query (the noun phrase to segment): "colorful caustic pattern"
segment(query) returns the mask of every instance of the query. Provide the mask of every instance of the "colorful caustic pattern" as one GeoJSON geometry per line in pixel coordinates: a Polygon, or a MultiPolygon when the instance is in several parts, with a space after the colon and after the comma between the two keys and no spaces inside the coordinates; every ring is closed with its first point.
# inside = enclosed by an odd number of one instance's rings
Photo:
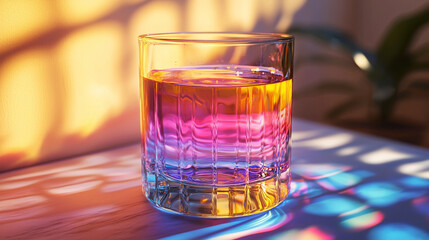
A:
{"type": "Polygon", "coordinates": [[[151,71],[146,78],[141,79],[142,99],[141,115],[143,156],[142,160],[144,185],[148,199],[159,207],[190,215],[224,217],[247,215],[272,208],[285,199],[290,189],[290,147],[292,80],[286,79],[280,71],[270,68],[234,65],[205,66],[151,71]]]}
{"type": "Polygon", "coordinates": [[[307,240],[361,239],[376,240],[429,239],[429,178],[425,164],[429,156],[429,151],[384,140],[380,140],[294,119],[293,126],[292,180],[290,192],[286,200],[271,210],[251,216],[232,219],[207,219],[167,214],[152,208],[141,192],[140,158],[140,147],[136,145],[129,147],[6,173],[0,175],[0,239],[175,239],[266,239],[271,240],[290,239],[307,240]]]}

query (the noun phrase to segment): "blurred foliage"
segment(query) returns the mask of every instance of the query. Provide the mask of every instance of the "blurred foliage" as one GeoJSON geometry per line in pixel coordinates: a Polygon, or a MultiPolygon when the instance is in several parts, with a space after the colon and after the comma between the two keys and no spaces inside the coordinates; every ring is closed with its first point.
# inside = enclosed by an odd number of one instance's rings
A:
{"type": "MultiPolygon", "coordinates": [[[[324,44],[346,53],[351,56],[350,61],[329,55],[312,55],[298,60],[300,64],[334,64],[343,67],[353,67],[365,73],[366,79],[372,88],[372,109],[371,120],[378,124],[388,124],[392,122],[392,113],[398,101],[405,97],[422,98],[429,100],[429,78],[418,79],[404,87],[404,79],[412,73],[418,71],[429,72],[429,42],[414,51],[410,50],[413,40],[421,29],[429,22],[429,5],[418,12],[411,15],[400,17],[386,31],[380,44],[375,51],[369,51],[361,47],[352,39],[344,33],[329,28],[317,27],[308,27],[294,26],[288,32],[295,35],[307,36],[318,40],[324,44]]],[[[323,80],[318,84],[302,92],[312,94],[324,91],[341,92],[350,94],[358,92],[359,89],[340,80],[323,80]]],[[[328,117],[335,118],[348,111],[367,103],[358,95],[338,105],[328,113],[328,117]]]]}

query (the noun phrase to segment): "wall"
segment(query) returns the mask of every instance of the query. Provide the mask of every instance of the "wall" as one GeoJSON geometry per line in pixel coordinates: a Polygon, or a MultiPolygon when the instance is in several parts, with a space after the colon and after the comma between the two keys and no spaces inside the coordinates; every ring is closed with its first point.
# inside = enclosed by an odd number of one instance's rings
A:
{"type": "MultiPolygon", "coordinates": [[[[177,31],[251,31],[284,32],[293,21],[300,24],[331,26],[347,32],[368,49],[374,49],[386,28],[397,16],[414,11],[425,4],[426,0],[380,0],[376,1],[306,0],[156,0],[60,0],[56,1],[44,0],[0,0],[0,112],[0,171],[11,169],[82,154],[138,141],[139,135],[137,36],[144,33],[177,31]]],[[[336,79],[349,82],[369,91],[358,81],[363,76],[350,70],[323,66],[297,67],[294,82],[295,92],[325,79],[336,79]]],[[[318,121],[326,121],[326,112],[338,102],[348,97],[343,94],[319,94],[303,98],[295,98],[294,115],[318,121]]],[[[419,101],[403,104],[400,114],[415,115],[418,122],[428,122],[428,107],[419,101]]],[[[314,50],[337,54],[305,39],[297,38],[296,57],[314,50]]],[[[428,30],[419,37],[416,46],[427,40],[428,30]]],[[[366,111],[362,109],[351,113],[352,117],[362,116],[366,111]]]]}
{"type": "Polygon", "coordinates": [[[138,62],[137,36],[144,33],[186,31],[266,31],[271,32],[285,29],[290,25],[293,15],[305,1],[279,0],[178,0],[88,0],[20,0],[14,1],[0,0],[0,116],[0,171],[2,171],[82,154],[139,141],[138,62]]]}

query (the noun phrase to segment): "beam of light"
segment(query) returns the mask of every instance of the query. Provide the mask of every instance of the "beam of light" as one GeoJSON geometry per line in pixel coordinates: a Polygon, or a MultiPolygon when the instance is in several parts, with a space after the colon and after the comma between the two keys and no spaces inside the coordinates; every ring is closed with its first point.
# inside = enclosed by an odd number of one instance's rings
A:
{"type": "Polygon", "coordinates": [[[294,147],[308,147],[320,150],[323,150],[335,148],[345,145],[349,143],[353,140],[353,136],[351,134],[345,133],[341,133],[337,134],[321,137],[295,143],[294,142],[294,147]]]}
{"type": "Polygon", "coordinates": [[[349,147],[343,148],[337,151],[337,154],[340,156],[347,156],[355,154],[361,151],[362,149],[362,147],[356,146],[352,147],[349,147]]]}
{"type": "Polygon", "coordinates": [[[365,200],[369,205],[374,206],[382,207],[383,206],[388,206],[404,200],[412,199],[416,197],[420,196],[426,192],[422,191],[405,191],[401,188],[391,183],[385,182],[374,182],[370,183],[363,184],[355,188],[355,195],[365,200]]]}
{"type": "Polygon", "coordinates": [[[15,182],[5,183],[1,183],[0,186],[0,190],[6,190],[17,189],[19,188],[28,186],[36,183],[40,181],[37,179],[35,180],[27,180],[15,182]]]}
{"type": "Polygon", "coordinates": [[[185,240],[199,238],[205,235],[214,233],[215,232],[223,230],[233,226],[239,225],[243,223],[249,219],[237,219],[239,220],[234,220],[230,222],[216,225],[191,231],[185,232],[170,236],[159,239],[160,240],[185,240]]]}
{"type": "Polygon", "coordinates": [[[395,161],[402,160],[413,157],[415,156],[413,155],[397,151],[391,148],[387,147],[379,149],[378,149],[360,156],[359,157],[362,162],[369,164],[383,164],[395,161]]]}
{"type": "Polygon", "coordinates": [[[108,158],[101,156],[91,156],[89,157],[85,157],[80,163],[71,165],[64,166],[60,166],[53,168],[37,171],[10,177],[2,179],[4,181],[13,181],[31,178],[41,177],[47,175],[59,174],[53,177],[61,176],[65,177],[70,176],[76,176],[95,175],[101,172],[106,172],[106,170],[102,170],[92,169],[89,167],[92,167],[108,162],[108,158]],[[85,168],[89,168],[91,169],[83,169],[85,168]]]}
{"type": "Polygon", "coordinates": [[[123,162],[128,164],[130,163],[134,163],[134,161],[140,159],[140,153],[135,153],[137,154],[127,154],[119,156],[118,159],[120,161],[125,161],[123,162]],[[130,161],[127,160],[132,160],[130,161]]]}
{"type": "Polygon", "coordinates": [[[66,177],[73,177],[94,176],[105,176],[107,177],[112,174],[116,174],[117,171],[127,171],[127,170],[132,174],[139,174],[139,169],[134,169],[131,172],[129,168],[89,168],[87,169],[81,169],[69,170],[65,172],[61,172],[56,174],[52,176],[53,178],[66,177]]]}
{"type": "Polygon", "coordinates": [[[74,218],[91,217],[100,216],[100,215],[112,213],[121,210],[121,208],[115,205],[109,204],[105,204],[107,205],[101,205],[75,211],[67,213],[66,216],[69,217],[74,218]]]}
{"type": "Polygon", "coordinates": [[[272,231],[279,228],[289,222],[292,218],[292,216],[288,215],[281,209],[273,209],[260,218],[254,220],[233,228],[214,235],[209,237],[208,239],[213,240],[236,239],[261,233],[268,232],[272,231]]]}
{"type": "Polygon", "coordinates": [[[78,167],[82,168],[93,167],[91,166],[96,166],[109,162],[109,158],[104,156],[96,155],[94,156],[92,156],[84,157],[80,164],[78,164],[78,167]]]}
{"type": "Polygon", "coordinates": [[[318,181],[316,182],[324,188],[330,191],[335,191],[347,188],[357,184],[358,183],[362,181],[362,178],[356,174],[344,172],[338,174],[321,179],[317,180],[318,181]]]}
{"type": "Polygon", "coordinates": [[[341,221],[341,225],[345,228],[350,229],[356,231],[360,231],[362,230],[371,228],[377,225],[383,221],[384,217],[382,213],[378,211],[374,211],[366,209],[361,211],[357,213],[350,215],[352,216],[343,217],[346,219],[341,221]]]}
{"type": "Polygon", "coordinates": [[[375,227],[371,229],[368,235],[368,240],[383,240],[387,239],[392,240],[402,240],[406,239],[421,240],[429,239],[429,234],[423,230],[405,223],[387,223],[375,227]]]}
{"type": "Polygon", "coordinates": [[[30,196],[18,198],[3,200],[0,201],[0,212],[26,208],[46,202],[47,200],[45,197],[36,195],[34,196],[30,196]]]}
{"type": "Polygon", "coordinates": [[[403,185],[407,187],[414,188],[424,188],[429,189],[429,180],[411,176],[412,177],[407,177],[400,180],[399,182],[403,185]]]}
{"type": "MultiPolygon", "coordinates": [[[[136,36],[143,34],[157,33],[164,32],[175,32],[180,31],[180,27],[183,23],[183,19],[181,15],[180,8],[180,4],[174,1],[152,1],[154,2],[149,2],[136,10],[133,14],[130,21],[130,30],[132,33],[129,40],[129,43],[136,44],[136,36]]],[[[138,66],[138,62],[136,60],[136,66],[138,66]]],[[[138,55],[138,51],[135,51],[136,54],[138,55]]]]}
{"type": "MultiPolygon", "coordinates": [[[[262,10],[265,8],[259,9],[257,5],[258,2],[253,0],[237,0],[233,1],[230,1],[231,7],[227,8],[225,12],[223,12],[231,25],[232,29],[242,29],[242,31],[251,31],[255,25],[258,19],[258,10],[262,10]],[[241,9],[238,13],[237,9],[241,9]]],[[[268,8],[277,4],[273,3],[265,3],[268,8]]],[[[275,9],[271,13],[276,11],[275,9]]]]}
{"type": "Polygon", "coordinates": [[[308,213],[321,216],[335,216],[358,209],[366,204],[361,203],[357,201],[347,197],[330,195],[331,196],[324,196],[317,199],[313,202],[304,207],[303,210],[308,213]]]}
{"type": "Polygon", "coordinates": [[[331,240],[335,239],[334,235],[327,233],[315,226],[310,226],[310,227],[303,229],[292,229],[275,235],[266,239],[271,240],[282,240],[286,239],[303,240],[331,240]]]}
{"type": "Polygon", "coordinates": [[[367,71],[368,70],[371,68],[371,65],[369,61],[365,55],[359,52],[353,55],[353,59],[356,65],[363,70],[367,71]]]}
{"type": "Polygon", "coordinates": [[[327,191],[322,189],[319,185],[314,182],[296,181],[295,179],[292,183],[292,188],[290,194],[294,198],[290,198],[286,201],[289,206],[292,202],[297,202],[294,200],[297,200],[302,197],[307,198],[312,198],[318,196],[322,194],[327,191]]]}
{"type": "Polygon", "coordinates": [[[375,173],[370,171],[364,170],[354,170],[349,172],[352,173],[362,178],[366,178],[371,177],[375,175],[375,173]]]}
{"type": "Polygon", "coordinates": [[[405,174],[414,176],[426,179],[429,179],[429,160],[425,160],[423,161],[419,161],[417,162],[404,164],[398,167],[398,171],[405,174]]]}
{"type": "Polygon", "coordinates": [[[121,113],[124,108],[121,87],[121,83],[116,79],[121,79],[119,69],[119,65],[121,49],[121,34],[120,25],[113,22],[107,22],[102,24],[98,24],[76,32],[59,44],[57,52],[64,75],[64,84],[67,91],[65,95],[63,132],[67,134],[78,134],[82,136],[87,136],[95,131],[108,119],[121,113]]]}
{"type": "Polygon", "coordinates": [[[306,182],[304,181],[293,181],[291,184],[291,189],[290,193],[291,195],[296,197],[301,195],[306,192],[307,192],[308,188],[308,186],[306,182]]]}
{"type": "Polygon", "coordinates": [[[341,165],[319,164],[295,164],[294,167],[294,172],[307,179],[320,179],[332,176],[341,173],[350,169],[350,167],[341,165]]]}
{"type": "MultiPolygon", "coordinates": [[[[133,47],[136,43],[136,35],[165,32],[177,32],[181,30],[181,27],[184,23],[184,16],[181,15],[180,4],[176,1],[152,1],[154,2],[149,2],[138,9],[135,12],[132,16],[130,22],[130,37],[127,42],[133,47]]],[[[183,49],[175,46],[168,46],[166,45],[156,50],[156,54],[153,54],[151,60],[153,68],[171,68],[183,65],[184,55],[183,49]]],[[[130,60],[132,59],[130,70],[130,76],[135,77],[135,73],[139,71],[138,64],[139,52],[137,49],[131,52],[130,60]]],[[[129,89],[138,88],[138,84],[132,84],[129,89]]],[[[140,71],[144,71],[143,67],[140,71]]]]}
{"type": "Polygon", "coordinates": [[[292,134],[292,141],[296,142],[305,139],[313,137],[319,134],[319,131],[313,130],[311,131],[294,131],[292,134]]]}
{"type": "Polygon", "coordinates": [[[223,11],[218,3],[217,5],[216,2],[211,0],[208,1],[190,0],[187,6],[187,12],[192,14],[188,14],[185,16],[187,21],[187,27],[189,31],[207,31],[216,32],[221,31],[223,27],[220,21],[223,11]]]}
{"type": "Polygon", "coordinates": [[[103,186],[101,190],[104,192],[113,192],[122,190],[134,187],[138,187],[141,186],[141,181],[137,180],[133,180],[135,181],[128,181],[124,182],[107,184],[103,186]]]}
{"type": "Polygon", "coordinates": [[[322,216],[337,216],[341,219],[340,225],[345,228],[351,230],[358,231],[370,228],[382,222],[384,217],[382,213],[371,209],[365,204],[352,199],[352,198],[341,196],[325,196],[318,199],[304,207],[304,211],[311,214],[322,216]]]}
{"type": "Polygon", "coordinates": [[[139,179],[142,177],[138,171],[123,171],[125,172],[121,172],[109,174],[105,177],[107,177],[109,181],[114,182],[120,182],[139,179]],[[135,174],[136,173],[138,174],[135,174]]]}
{"type": "Polygon", "coordinates": [[[362,205],[361,207],[354,209],[350,211],[346,212],[340,214],[339,217],[345,217],[352,216],[358,213],[362,213],[361,212],[368,209],[369,208],[368,205],[362,205]]]}
{"type": "MultiPolygon", "coordinates": [[[[47,131],[52,123],[52,118],[53,114],[52,109],[54,99],[46,96],[50,91],[50,83],[48,79],[52,78],[49,66],[50,57],[48,53],[42,49],[38,49],[20,54],[17,54],[6,62],[0,64],[0,157],[5,153],[22,152],[26,153],[21,161],[33,161],[38,155],[47,131]]],[[[0,170],[4,168],[12,167],[5,164],[20,164],[18,162],[10,163],[2,161],[0,164],[0,170]],[[3,168],[2,164],[6,165],[3,168]]]]}
{"type": "Polygon", "coordinates": [[[1,213],[1,215],[0,222],[4,222],[4,224],[10,223],[11,222],[15,220],[23,220],[28,219],[32,217],[43,215],[44,213],[49,212],[49,207],[45,205],[44,206],[38,205],[36,206],[35,206],[23,209],[16,209],[12,211],[4,212],[1,213]]]}
{"type": "Polygon", "coordinates": [[[50,0],[26,1],[12,1],[4,0],[0,2],[0,7],[1,11],[0,18],[0,36],[0,53],[17,46],[34,37],[54,27],[56,22],[54,5],[50,0]]]}
{"type": "Polygon", "coordinates": [[[90,181],[76,184],[68,185],[60,187],[51,188],[47,189],[47,192],[54,195],[69,195],[78,193],[86,191],[88,191],[95,188],[100,185],[101,185],[102,181],[98,180],[93,180],[95,181],[90,181]]]}
{"type": "MultiPolygon", "coordinates": [[[[59,0],[54,2],[47,0],[37,0],[15,1],[0,0],[0,36],[0,54],[4,53],[0,67],[0,171],[80,154],[133,141],[138,139],[138,83],[136,76],[138,69],[138,47],[135,38],[140,34],[158,32],[199,31],[273,31],[275,27],[281,32],[285,31],[296,12],[303,4],[305,0],[295,1],[270,0],[265,2],[255,0],[249,1],[191,1],[95,0],[89,2],[82,0],[59,0]]],[[[174,54],[182,56],[181,52],[168,51],[155,56],[161,61],[172,61],[174,54]]],[[[219,55],[201,54],[208,58],[219,55]]]]}
{"type": "Polygon", "coordinates": [[[59,15],[59,20],[62,24],[67,25],[74,25],[86,22],[97,19],[111,12],[120,5],[121,1],[119,0],[113,0],[108,1],[102,0],[94,0],[90,1],[82,0],[58,0],[55,5],[59,15]]]}
{"type": "Polygon", "coordinates": [[[196,230],[191,231],[178,234],[163,238],[160,240],[173,240],[190,239],[201,238],[214,240],[215,239],[235,239],[240,238],[251,235],[257,234],[274,230],[279,228],[289,222],[293,217],[286,214],[282,209],[275,208],[261,215],[234,220],[230,222],[196,230]]]}

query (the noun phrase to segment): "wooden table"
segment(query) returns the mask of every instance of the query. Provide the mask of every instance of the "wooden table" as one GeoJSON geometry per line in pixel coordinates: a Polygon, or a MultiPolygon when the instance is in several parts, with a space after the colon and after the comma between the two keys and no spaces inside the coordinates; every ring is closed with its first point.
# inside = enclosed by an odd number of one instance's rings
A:
{"type": "Polygon", "coordinates": [[[292,192],[284,203],[272,210],[258,215],[228,220],[206,220],[167,214],[154,209],[143,196],[140,185],[140,148],[139,144],[1,174],[0,179],[0,239],[172,239],[176,240],[185,239],[315,239],[319,240],[342,239],[429,239],[429,150],[300,120],[294,118],[292,167],[293,177],[292,192]]]}

